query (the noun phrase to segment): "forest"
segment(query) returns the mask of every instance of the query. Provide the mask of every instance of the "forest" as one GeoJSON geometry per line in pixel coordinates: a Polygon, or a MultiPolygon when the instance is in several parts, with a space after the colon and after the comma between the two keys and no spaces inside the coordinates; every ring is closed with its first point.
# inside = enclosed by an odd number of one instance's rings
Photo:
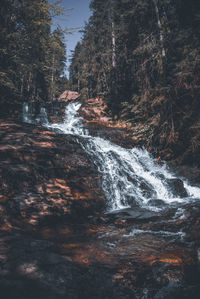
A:
{"type": "Polygon", "coordinates": [[[149,1],[143,0],[93,0],[90,4],[92,15],[83,30],[83,37],[72,53],[69,80],[65,76],[66,48],[63,30],[59,27],[51,31],[52,18],[63,13],[59,3],[51,4],[46,1],[21,1],[3,0],[0,9],[1,18],[0,45],[0,84],[2,101],[12,103],[13,99],[21,103],[24,99],[33,100],[53,101],[67,88],[81,93],[82,99],[100,97],[104,99],[108,108],[107,113],[115,119],[125,121],[133,132],[137,126],[140,143],[157,152],[165,159],[178,159],[178,163],[199,165],[200,132],[199,128],[200,62],[200,3],[196,0],[153,0],[149,1]]]}
{"type": "Polygon", "coordinates": [[[145,146],[153,147],[155,151],[161,152],[165,159],[174,159],[181,155],[179,163],[192,164],[200,166],[200,125],[199,121],[200,115],[200,35],[200,2],[196,0],[189,1],[185,0],[114,0],[92,0],[90,6],[92,11],[92,15],[83,32],[83,39],[77,45],[73,55],[70,70],[70,79],[71,87],[80,92],[83,97],[87,98],[100,96],[104,98],[108,106],[109,112],[117,119],[127,121],[134,130],[137,123],[142,131],[141,135],[145,146]]]}
{"type": "Polygon", "coordinates": [[[60,18],[67,20],[72,0],[1,0],[0,11],[0,299],[200,299],[200,293],[200,0],[78,0],[73,2],[82,15],[87,10],[89,1],[91,14],[84,27],[63,28],[55,23],[60,18]],[[83,37],[77,43],[70,57],[68,35],[74,28],[81,31],[83,37]],[[69,78],[66,67],[69,60],[69,78]]]}
{"type": "Polygon", "coordinates": [[[66,56],[66,49],[63,30],[59,26],[51,32],[52,18],[63,13],[59,3],[51,4],[44,0],[35,1],[27,0],[23,1],[17,0],[2,0],[0,10],[0,65],[0,78],[1,100],[10,101],[14,98],[19,102],[25,99],[34,100],[38,99],[47,100],[54,100],[63,90],[63,86],[68,81],[64,75],[66,56]]]}

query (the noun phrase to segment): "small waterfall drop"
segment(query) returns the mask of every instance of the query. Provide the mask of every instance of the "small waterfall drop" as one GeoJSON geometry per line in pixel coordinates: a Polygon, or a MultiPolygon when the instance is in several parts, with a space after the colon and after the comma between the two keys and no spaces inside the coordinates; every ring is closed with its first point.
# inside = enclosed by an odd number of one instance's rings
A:
{"type": "Polygon", "coordinates": [[[71,103],[66,106],[65,113],[65,119],[63,123],[55,124],[57,123],[49,125],[52,129],[55,129],[65,134],[77,135],[78,136],[88,136],[89,133],[88,132],[84,127],[83,121],[77,116],[77,113],[81,106],[81,104],[77,102],[73,103],[71,103]]]}
{"type": "Polygon", "coordinates": [[[27,123],[31,123],[33,122],[32,118],[32,114],[31,103],[25,102],[23,104],[23,113],[22,118],[23,116],[23,122],[27,123]]]}
{"type": "MultiPolygon", "coordinates": [[[[152,199],[157,200],[162,200],[165,204],[169,204],[173,202],[183,202],[185,199],[173,193],[167,182],[171,179],[176,179],[176,177],[169,171],[165,165],[161,166],[150,155],[147,150],[138,148],[128,149],[123,148],[99,137],[94,137],[90,138],[87,138],[87,142],[82,143],[84,148],[90,156],[92,156],[94,161],[103,177],[103,181],[102,185],[108,202],[110,210],[116,210],[132,206],[137,205],[150,209],[158,210],[158,209],[148,204],[152,199]]],[[[200,197],[200,188],[190,186],[184,181],[184,187],[189,197],[195,198],[200,197]]]]}
{"type": "Polygon", "coordinates": [[[45,126],[45,125],[49,125],[49,123],[45,107],[43,107],[43,106],[39,108],[39,112],[37,114],[35,107],[32,102],[24,102],[23,105],[23,112],[22,119],[23,117],[23,122],[33,124],[41,124],[45,126]]]}
{"type": "Polygon", "coordinates": [[[41,107],[40,110],[40,112],[36,119],[36,122],[41,124],[44,125],[48,125],[49,123],[46,111],[47,110],[43,107],[41,107]]]}
{"type": "MultiPolygon", "coordinates": [[[[66,107],[64,123],[57,123],[49,124],[45,109],[40,111],[39,121],[45,126],[61,133],[73,135],[79,137],[77,140],[92,159],[97,167],[103,178],[102,187],[106,198],[109,211],[121,209],[137,205],[150,209],[158,209],[148,203],[152,200],[161,200],[166,205],[175,202],[184,202],[188,200],[195,200],[195,198],[200,198],[200,188],[191,186],[184,181],[184,188],[187,195],[184,199],[170,188],[168,181],[176,179],[176,176],[167,169],[166,165],[159,165],[151,156],[147,150],[135,148],[131,149],[126,149],[112,143],[102,138],[90,136],[88,130],[84,128],[84,122],[76,115],[82,104],[76,102],[74,103],[69,103],[66,107]]],[[[24,120],[29,120],[28,106],[24,106],[24,120]]]]}

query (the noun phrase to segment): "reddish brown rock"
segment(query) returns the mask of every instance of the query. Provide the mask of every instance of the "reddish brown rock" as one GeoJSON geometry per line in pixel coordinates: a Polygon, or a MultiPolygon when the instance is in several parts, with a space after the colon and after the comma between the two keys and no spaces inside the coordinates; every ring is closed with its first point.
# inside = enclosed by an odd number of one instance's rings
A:
{"type": "Polygon", "coordinates": [[[112,142],[117,144],[131,149],[134,145],[133,139],[128,136],[128,133],[124,124],[117,123],[111,119],[108,113],[108,108],[105,102],[102,98],[93,98],[91,99],[85,100],[79,111],[79,116],[83,119],[85,124],[88,128],[91,135],[101,137],[111,141],[112,142]]]}
{"type": "Polygon", "coordinates": [[[92,122],[100,124],[109,125],[109,121],[111,121],[111,119],[108,115],[106,111],[107,110],[107,106],[103,100],[102,98],[92,98],[94,99],[89,99],[84,101],[84,105],[82,106],[80,110],[80,114],[86,122],[92,122]]]}
{"type": "MultiPolygon", "coordinates": [[[[193,203],[183,206],[183,215],[176,213],[177,209],[173,208],[155,216],[152,212],[140,211],[140,218],[135,208],[124,213],[119,212],[115,214],[103,214],[104,206],[104,196],[101,189],[101,178],[92,162],[76,141],[73,136],[59,135],[38,126],[1,120],[0,131],[0,173],[1,177],[0,196],[0,292],[2,299],[24,298],[29,299],[68,299],[91,298],[123,299],[142,298],[150,299],[169,298],[191,298],[196,299],[200,298],[199,263],[199,224],[200,204],[193,203]],[[162,232],[172,232],[169,236],[162,232]],[[180,233],[184,233],[186,237],[182,237],[180,233]],[[134,234],[134,230],[141,232],[134,234]]],[[[102,127],[102,134],[108,132],[102,127]]],[[[108,137],[112,135],[109,130],[108,137]]]]}
{"type": "Polygon", "coordinates": [[[64,91],[58,99],[58,101],[67,102],[77,100],[80,96],[81,95],[77,92],[69,90],[65,90],[67,91],[64,91]]]}
{"type": "Polygon", "coordinates": [[[16,124],[12,122],[3,123],[1,120],[0,133],[2,137],[0,144],[0,173],[1,177],[0,196],[0,204],[4,205],[6,210],[1,220],[5,220],[13,225],[22,226],[26,224],[37,225],[48,216],[64,216],[73,217],[77,214],[78,219],[91,213],[95,213],[95,204],[97,208],[103,205],[104,197],[100,189],[100,184],[99,177],[95,168],[82,149],[71,136],[64,136],[48,131],[44,128],[31,125],[16,124]]]}

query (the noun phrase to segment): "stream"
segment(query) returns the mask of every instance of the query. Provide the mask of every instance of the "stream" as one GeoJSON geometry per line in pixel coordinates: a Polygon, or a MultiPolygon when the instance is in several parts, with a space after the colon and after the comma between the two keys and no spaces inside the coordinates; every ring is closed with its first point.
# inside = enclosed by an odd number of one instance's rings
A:
{"type": "MultiPolygon", "coordinates": [[[[65,147],[62,147],[63,154],[72,147],[72,156],[71,166],[75,165],[72,159],[77,159],[87,173],[87,165],[82,162],[81,156],[76,157],[76,149],[87,157],[94,167],[94,173],[90,180],[99,180],[101,192],[103,191],[103,197],[99,196],[98,200],[87,194],[73,193],[72,207],[76,213],[66,217],[63,223],[57,218],[56,222],[52,222],[51,217],[45,226],[40,225],[30,241],[25,238],[27,244],[33,243],[36,248],[30,253],[26,253],[26,248],[23,244],[19,246],[27,260],[31,260],[34,266],[33,272],[42,285],[48,284],[47,298],[64,298],[75,299],[79,298],[138,299],[199,298],[200,294],[199,269],[199,239],[200,187],[190,185],[186,179],[176,176],[166,163],[159,163],[145,148],[137,148],[127,149],[96,135],[95,131],[91,131],[79,116],[80,102],[71,102],[66,107],[64,117],[59,114],[59,108],[52,112],[57,117],[49,116],[49,110],[42,104],[36,110],[32,103],[23,103],[23,122],[27,124],[30,130],[41,126],[46,129],[45,134],[49,132],[66,140],[65,147]],[[98,212],[99,200],[103,203],[103,211],[98,212]],[[48,247],[52,241],[53,247],[48,247]],[[50,293],[52,289],[56,294],[50,293]]],[[[60,191],[71,188],[77,190],[79,173],[70,168],[66,177],[66,187],[63,180],[56,180],[55,185],[47,183],[48,188],[54,188],[55,198],[53,205],[59,204],[61,195],[60,191]]],[[[90,190],[92,183],[88,181],[86,189],[90,190]]],[[[67,206],[70,195],[66,195],[65,200],[67,206]]],[[[38,298],[44,298],[38,290],[38,298]]],[[[81,171],[80,176],[86,180],[81,171]]],[[[41,143],[42,147],[49,143],[41,143]]]]}
{"type": "Polygon", "coordinates": [[[200,199],[200,188],[189,185],[186,180],[182,180],[174,175],[167,167],[165,163],[161,165],[154,159],[146,149],[132,148],[134,149],[126,149],[110,142],[102,138],[90,136],[89,131],[84,127],[84,123],[78,116],[78,111],[82,104],[78,102],[72,102],[66,106],[65,117],[63,123],[49,123],[46,111],[44,107],[40,107],[40,113],[33,119],[27,103],[24,104],[23,122],[34,123],[39,123],[48,128],[60,133],[73,135],[93,161],[102,177],[102,187],[105,194],[107,207],[108,212],[139,206],[145,209],[156,211],[164,209],[168,206],[185,203],[200,199]]]}

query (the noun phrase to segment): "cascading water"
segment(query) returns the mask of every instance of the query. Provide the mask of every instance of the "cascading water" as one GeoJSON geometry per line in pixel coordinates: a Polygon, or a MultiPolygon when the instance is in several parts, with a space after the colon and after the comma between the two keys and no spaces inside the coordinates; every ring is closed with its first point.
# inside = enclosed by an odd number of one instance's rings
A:
{"type": "Polygon", "coordinates": [[[33,122],[32,118],[31,103],[24,102],[23,105],[23,122],[27,123],[31,123],[33,122]]]}
{"type": "Polygon", "coordinates": [[[83,125],[83,121],[78,117],[77,116],[77,111],[80,109],[81,105],[81,104],[77,102],[75,103],[71,103],[68,105],[67,106],[65,112],[65,119],[63,123],[57,124],[53,124],[49,125],[50,128],[55,129],[64,133],[67,134],[82,136],[88,136],[88,130],[85,129],[83,125]]]}
{"type": "Polygon", "coordinates": [[[46,109],[43,107],[41,107],[40,110],[40,112],[36,119],[36,122],[39,123],[43,124],[44,125],[49,125],[48,119],[47,116],[46,109]]]}
{"type": "MultiPolygon", "coordinates": [[[[200,188],[191,186],[184,182],[184,186],[187,196],[183,198],[175,193],[169,186],[168,181],[177,178],[170,172],[165,165],[159,165],[150,155],[145,149],[137,149],[139,148],[127,149],[123,148],[99,137],[94,137],[90,136],[88,130],[84,128],[83,121],[76,115],[81,105],[79,102],[67,104],[64,123],[49,124],[45,110],[41,110],[41,114],[36,122],[40,122],[47,127],[62,133],[77,136],[77,140],[93,160],[97,167],[103,178],[102,186],[107,200],[109,211],[125,208],[136,205],[151,209],[158,209],[149,205],[150,200],[161,200],[166,204],[174,202],[183,202],[189,200],[195,200],[195,198],[200,198],[200,188]]],[[[29,122],[33,122],[28,109],[25,105],[24,121],[29,122]]]]}
{"type": "MultiPolygon", "coordinates": [[[[167,181],[176,177],[168,171],[165,165],[159,166],[145,149],[140,149],[136,148],[130,149],[125,149],[99,137],[90,137],[83,144],[84,148],[90,156],[92,156],[95,163],[103,176],[103,183],[102,185],[111,210],[122,209],[137,204],[147,208],[154,209],[147,204],[152,198],[156,200],[160,199],[167,204],[177,201],[181,203],[184,199],[174,194],[168,185],[167,181]]],[[[189,186],[186,182],[183,183],[189,198],[194,197],[192,198],[200,197],[200,189],[198,188],[189,186]]]]}
{"type": "Polygon", "coordinates": [[[40,107],[39,112],[40,113],[36,114],[33,104],[33,103],[24,102],[23,105],[23,113],[22,118],[23,116],[23,122],[28,123],[34,123],[38,124],[47,125],[49,124],[47,115],[45,107],[40,107]]]}

